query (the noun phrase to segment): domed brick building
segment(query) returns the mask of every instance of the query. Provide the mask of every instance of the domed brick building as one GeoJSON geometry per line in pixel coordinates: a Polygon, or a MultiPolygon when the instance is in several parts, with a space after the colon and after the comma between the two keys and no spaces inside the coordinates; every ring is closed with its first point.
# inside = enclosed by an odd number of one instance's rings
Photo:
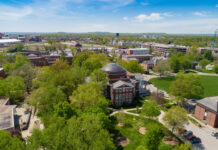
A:
{"type": "Polygon", "coordinates": [[[132,104],[134,100],[139,88],[139,84],[137,80],[136,81],[135,76],[126,71],[123,67],[115,63],[110,63],[102,68],[103,71],[107,73],[108,73],[109,79],[109,81],[107,87],[106,97],[110,99],[113,105],[117,106],[121,106],[125,104],[132,104]]]}

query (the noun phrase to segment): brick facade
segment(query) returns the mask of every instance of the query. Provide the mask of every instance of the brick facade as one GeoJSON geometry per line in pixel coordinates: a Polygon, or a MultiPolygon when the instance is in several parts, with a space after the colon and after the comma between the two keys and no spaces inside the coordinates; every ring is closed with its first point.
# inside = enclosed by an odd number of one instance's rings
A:
{"type": "Polygon", "coordinates": [[[198,104],[197,104],[195,109],[195,113],[194,115],[197,119],[207,122],[205,123],[213,127],[218,127],[218,114],[214,112],[209,109],[205,108],[205,107],[198,104]]]}

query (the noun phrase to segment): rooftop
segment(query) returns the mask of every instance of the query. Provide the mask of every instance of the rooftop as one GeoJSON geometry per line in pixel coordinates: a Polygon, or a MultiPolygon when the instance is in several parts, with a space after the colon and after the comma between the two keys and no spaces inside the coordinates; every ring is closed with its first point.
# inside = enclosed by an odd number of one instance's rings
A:
{"type": "Polygon", "coordinates": [[[206,107],[211,110],[216,112],[217,114],[218,112],[218,96],[214,97],[209,97],[202,99],[198,101],[197,102],[197,103],[206,107]]]}
{"type": "Polygon", "coordinates": [[[21,42],[21,40],[13,39],[0,39],[0,44],[10,43],[14,43],[21,42]]]}
{"type": "Polygon", "coordinates": [[[107,65],[102,68],[103,71],[111,75],[115,75],[124,74],[127,72],[123,67],[115,63],[111,63],[107,65]]]}

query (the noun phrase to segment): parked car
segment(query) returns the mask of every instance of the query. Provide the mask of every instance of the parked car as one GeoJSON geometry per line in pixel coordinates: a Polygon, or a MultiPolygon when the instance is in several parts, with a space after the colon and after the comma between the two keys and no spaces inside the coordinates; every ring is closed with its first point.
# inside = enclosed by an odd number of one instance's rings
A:
{"type": "Polygon", "coordinates": [[[188,131],[185,129],[180,129],[179,131],[178,129],[178,134],[183,134],[188,131]]]}
{"type": "Polygon", "coordinates": [[[196,137],[194,138],[193,138],[190,140],[192,144],[201,143],[201,139],[196,137]]]}
{"type": "Polygon", "coordinates": [[[211,131],[211,135],[215,137],[217,137],[218,136],[218,132],[214,132],[216,131],[212,132],[211,131]]]}
{"type": "Polygon", "coordinates": [[[193,132],[189,130],[190,131],[186,131],[184,134],[185,137],[189,136],[193,134],[193,132]]]}
{"type": "Polygon", "coordinates": [[[185,138],[188,140],[191,140],[192,138],[196,138],[196,136],[192,134],[193,135],[191,135],[185,138]]]}

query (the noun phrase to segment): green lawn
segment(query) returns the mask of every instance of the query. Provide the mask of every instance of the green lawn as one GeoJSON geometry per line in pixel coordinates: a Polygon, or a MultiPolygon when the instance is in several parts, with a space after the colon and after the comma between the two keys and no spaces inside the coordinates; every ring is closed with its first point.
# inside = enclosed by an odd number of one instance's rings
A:
{"type": "MultiPolygon", "coordinates": [[[[216,76],[200,76],[200,81],[202,84],[204,88],[204,93],[203,97],[205,97],[218,96],[218,77],[216,76]]],[[[169,92],[169,89],[172,82],[175,81],[175,77],[163,77],[161,78],[155,78],[150,80],[150,82],[151,82],[158,88],[163,90],[167,92],[169,92]]]]}
{"type": "MultiPolygon", "coordinates": [[[[127,115],[126,113],[125,118],[127,119],[125,119],[127,123],[126,124],[124,127],[120,127],[116,125],[118,123],[116,122],[115,124],[116,136],[123,136],[127,137],[130,141],[130,142],[127,146],[123,147],[119,147],[118,149],[123,150],[135,150],[138,146],[142,145],[144,135],[141,135],[138,130],[140,129],[138,128],[145,126],[145,127],[150,123],[157,123],[161,125],[161,126],[163,125],[158,122],[153,120],[145,119],[143,119],[143,120],[138,117],[134,117],[137,120],[133,120],[133,117],[132,115],[127,115]]],[[[172,150],[173,148],[173,146],[165,144],[166,143],[161,142],[160,147],[159,145],[159,150],[172,150]]],[[[171,134],[169,130],[168,132],[167,128],[168,134],[171,134]]]]}

